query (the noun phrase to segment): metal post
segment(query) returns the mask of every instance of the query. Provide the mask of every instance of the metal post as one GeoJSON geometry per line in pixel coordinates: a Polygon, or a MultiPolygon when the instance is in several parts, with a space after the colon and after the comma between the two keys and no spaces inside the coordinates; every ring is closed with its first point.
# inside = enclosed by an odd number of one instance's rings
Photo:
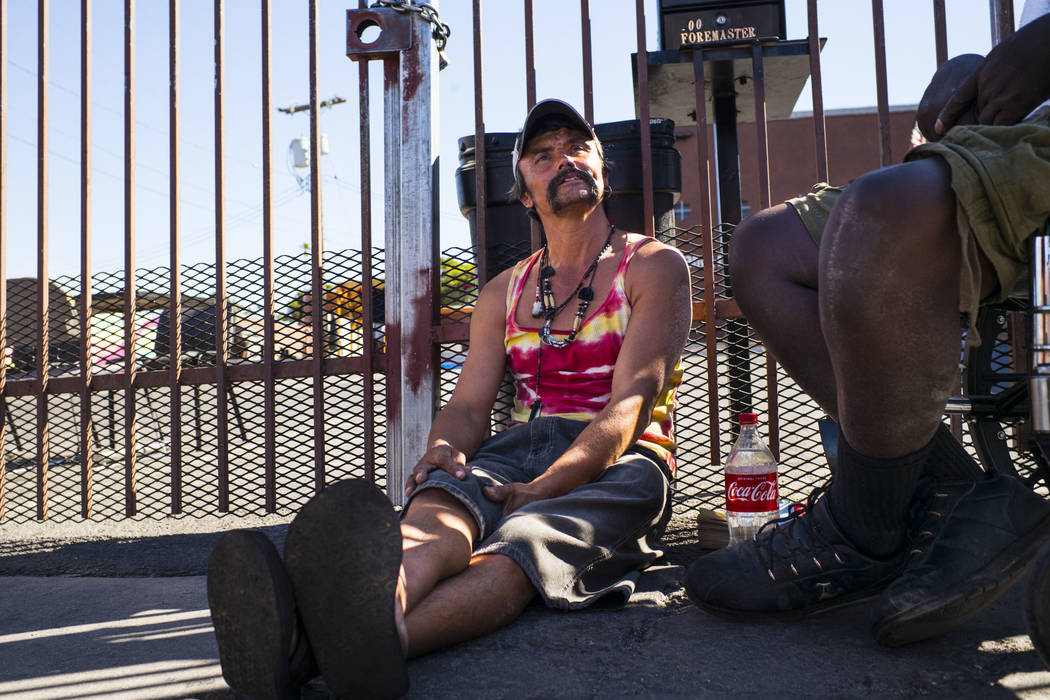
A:
{"type": "Polygon", "coordinates": [[[1032,429],[1038,433],[1050,433],[1050,232],[1045,229],[1043,233],[1034,237],[1032,260],[1032,302],[1033,312],[1032,373],[1030,379],[1030,389],[1032,416],[1032,429]]]}
{"type": "Polygon", "coordinates": [[[396,75],[389,69],[384,84],[385,101],[386,223],[386,317],[388,338],[396,352],[387,385],[398,400],[388,405],[387,490],[394,504],[403,503],[403,484],[423,449],[437,404],[435,346],[430,338],[435,296],[434,283],[435,253],[438,234],[436,211],[438,188],[437,56],[429,24],[416,15],[412,17],[412,47],[399,53],[396,75]]]}
{"type": "MultiPolygon", "coordinates": [[[[720,221],[736,226],[741,219],[740,177],[736,98],[731,62],[718,62],[713,65],[712,86],[720,221]]],[[[728,381],[730,416],[734,418],[732,433],[735,439],[738,429],[735,418],[739,413],[752,411],[752,382],[751,378],[748,331],[746,322],[740,319],[727,319],[725,325],[725,338],[727,358],[730,369],[728,381]]],[[[723,230],[721,245],[713,252],[716,257],[725,257],[731,235],[723,230]]],[[[726,268],[726,294],[732,295],[731,282],[726,268]]]]}
{"type": "Polygon", "coordinates": [[[1002,41],[1012,35],[1014,31],[1014,25],[1013,6],[1011,0],[989,0],[989,4],[992,46],[998,45],[1002,41]]]}

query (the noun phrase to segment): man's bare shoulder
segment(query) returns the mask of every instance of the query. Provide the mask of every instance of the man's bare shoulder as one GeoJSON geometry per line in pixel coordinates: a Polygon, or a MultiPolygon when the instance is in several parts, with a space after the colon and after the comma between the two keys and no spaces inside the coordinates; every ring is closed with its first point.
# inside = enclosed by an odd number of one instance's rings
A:
{"type": "Polygon", "coordinates": [[[502,271],[484,285],[478,298],[473,316],[477,317],[500,318],[506,313],[506,297],[513,273],[513,267],[502,271]]]}
{"type": "Polygon", "coordinates": [[[651,237],[633,233],[628,235],[628,243],[637,245],[629,270],[632,274],[642,275],[646,277],[657,276],[669,276],[668,282],[677,283],[688,280],[688,266],[682,253],[676,248],[651,237]]]}

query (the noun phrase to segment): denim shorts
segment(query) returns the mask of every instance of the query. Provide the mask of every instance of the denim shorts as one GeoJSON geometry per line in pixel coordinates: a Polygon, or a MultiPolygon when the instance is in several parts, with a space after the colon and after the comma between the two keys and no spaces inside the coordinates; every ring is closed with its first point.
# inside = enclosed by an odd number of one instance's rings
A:
{"type": "Polygon", "coordinates": [[[437,469],[413,492],[412,497],[429,488],[442,488],[463,503],[476,520],[481,534],[475,554],[504,554],[512,559],[522,568],[549,607],[561,609],[583,608],[604,597],[603,604],[624,605],[633,593],[639,572],[663,555],[656,547],[671,514],[671,491],[668,467],[652,450],[635,445],[594,480],[562,496],[530,503],[503,518],[502,504],[488,500],[481,492],[484,486],[514,482],[529,482],[541,474],[569,447],[588,423],[553,417],[542,417],[491,436],[467,463],[470,468],[464,481],[437,469]]]}

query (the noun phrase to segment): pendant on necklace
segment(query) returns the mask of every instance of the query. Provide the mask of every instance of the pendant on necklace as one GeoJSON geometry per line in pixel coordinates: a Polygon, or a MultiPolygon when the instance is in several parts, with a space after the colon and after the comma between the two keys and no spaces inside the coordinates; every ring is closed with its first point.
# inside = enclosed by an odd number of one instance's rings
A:
{"type": "Polygon", "coordinates": [[[536,300],[532,307],[531,314],[533,318],[538,318],[542,317],[543,313],[543,306],[542,301],[536,300]]]}

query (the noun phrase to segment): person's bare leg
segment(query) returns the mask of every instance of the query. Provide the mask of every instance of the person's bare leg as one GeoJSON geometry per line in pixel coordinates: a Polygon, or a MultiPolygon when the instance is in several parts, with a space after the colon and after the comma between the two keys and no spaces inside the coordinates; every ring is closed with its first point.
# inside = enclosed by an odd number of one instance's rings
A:
{"type": "Polygon", "coordinates": [[[943,409],[955,381],[961,332],[958,309],[961,253],[956,226],[956,205],[947,165],[941,159],[928,159],[869,173],[851,184],[831,213],[821,248],[819,281],[821,322],[835,374],[840,431],[837,469],[828,495],[830,511],[853,543],[869,556],[888,557],[903,546],[909,508],[918,479],[936,447],[943,409]]]}
{"type": "Polygon", "coordinates": [[[536,593],[536,589],[517,563],[502,554],[474,556],[465,570],[441,582],[409,611],[405,618],[407,633],[407,657],[413,657],[484,635],[504,626],[519,617],[536,593]]]}
{"type": "Polygon", "coordinates": [[[936,429],[956,377],[961,329],[958,310],[961,251],[955,224],[955,202],[947,166],[941,159],[929,159],[872,172],[852,183],[832,211],[820,252],[820,305],[821,323],[834,369],[840,425],[852,448],[873,458],[891,458],[912,453],[928,443],[936,429]]]}
{"type": "Polygon", "coordinates": [[[398,595],[401,611],[407,613],[425,597],[439,581],[464,570],[470,564],[473,547],[479,535],[478,525],[465,506],[456,498],[444,490],[435,488],[422,491],[412,500],[401,523],[403,546],[403,556],[398,588],[398,595]]]}
{"type": "Polygon", "coordinates": [[[780,204],[746,218],[734,232],[729,252],[729,262],[734,295],[742,312],[763,342],[801,388],[831,416],[836,416],[836,388],[831,362],[821,328],[818,301],[818,272],[819,250],[794,208],[787,204],[780,204]]]}

